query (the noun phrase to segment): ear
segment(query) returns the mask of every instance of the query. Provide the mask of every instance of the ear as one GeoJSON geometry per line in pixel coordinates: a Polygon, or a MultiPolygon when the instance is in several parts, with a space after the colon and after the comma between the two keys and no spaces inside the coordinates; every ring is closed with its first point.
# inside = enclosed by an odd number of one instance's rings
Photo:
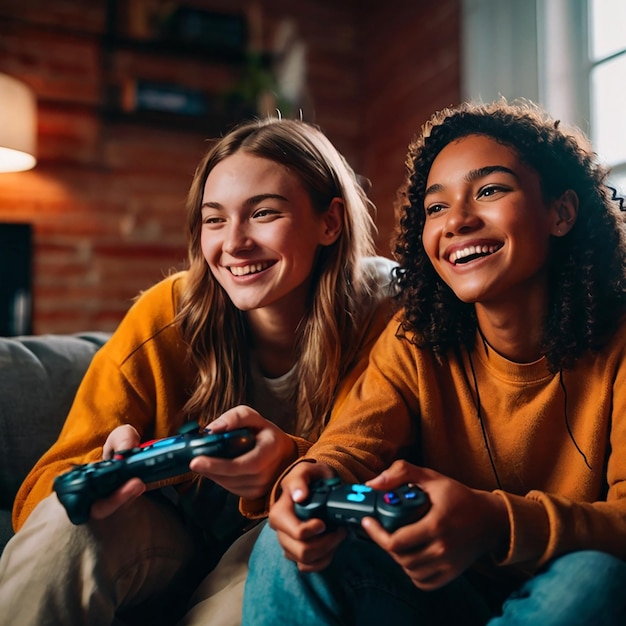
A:
{"type": "Polygon", "coordinates": [[[567,190],[553,203],[554,219],[551,231],[552,235],[559,237],[566,235],[572,228],[576,221],[579,203],[577,194],[572,190],[567,190]]]}
{"type": "Polygon", "coordinates": [[[320,244],[327,246],[332,245],[337,240],[343,229],[344,201],[337,197],[332,199],[329,207],[322,217],[322,232],[320,244]]]}

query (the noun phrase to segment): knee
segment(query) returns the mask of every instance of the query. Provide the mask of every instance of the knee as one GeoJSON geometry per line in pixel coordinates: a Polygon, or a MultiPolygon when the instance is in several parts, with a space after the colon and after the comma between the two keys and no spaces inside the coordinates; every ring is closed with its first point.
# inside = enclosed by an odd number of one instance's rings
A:
{"type": "Polygon", "coordinates": [[[519,623],[521,616],[528,621],[523,623],[539,623],[549,626],[584,624],[616,624],[626,623],[626,600],[623,595],[623,589],[626,584],[626,563],[615,557],[599,551],[588,550],[570,553],[555,559],[544,569],[526,583],[505,602],[502,616],[491,621],[489,625],[519,623]]]}
{"type": "Polygon", "coordinates": [[[554,574],[566,581],[571,588],[584,587],[586,594],[592,593],[611,593],[626,586],[626,563],[617,557],[604,552],[592,550],[585,550],[570,553],[556,559],[550,567],[554,574]]]}
{"type": "Polygon", "coordinates": [[[51,547],[64,543],[65,539],[75,526],[71,523],[65,510],[57,498],[55,493],[40,502],[34,509],[22,527],[15,536],[17,541],[40,542],[44,545],[49,543],[51,547]]]}

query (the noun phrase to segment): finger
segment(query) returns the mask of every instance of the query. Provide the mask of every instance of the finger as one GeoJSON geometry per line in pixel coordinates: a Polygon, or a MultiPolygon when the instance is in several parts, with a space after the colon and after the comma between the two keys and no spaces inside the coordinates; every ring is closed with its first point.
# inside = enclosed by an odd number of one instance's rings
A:
{"type": "Polygon", "coordinates": [[[111,459],[115,451],[131,449],[139,445],[141,440],[139,433],[131,424],[125,424],[114,429],[110,434],[103,447],[103,459],[111,459]]]}
{"type": "Polygon", "coordinates": [[[320,569],[328,565],[332,559],[337,548],[345,538],[346,534],[343,529],[315,536],[303,541],[299,541],[283,533],[278,533],[279,541],[285,552],[291,559],[305,566],[315,569],[320,569]]]}
{"type": "Polygon", "coordinates": [[[190,461],[189,468],[193,471],[204,475],[210,478],[217,477],[226,477],[245,476],[247,479],[255,474],[249,462],[249,455],[254,451],[252,450],[233,459],[227,459],[202,455],[195,457],[190,461]]]}
{"type": "Polygon", "coordinates": [[[256,411],[247,405],[239,405],[228,410],[221,415],[216,419],[208,424],[207,428],[213,433],[219,433],[246,427],[256,430],[263,428],[268,422],[256,411]]]}
{"type": "Polygon", "coordinates": [[[370,538],[382,548],[386,550],[386,547],[388,543],[389,533],[385,531],[379,522],[374,518],[370,517],[366,517],[361,520],[361,524],[370,538]]]}
{"type": "Polygon", "coordinates": [[[288,495],[283,494],[274,504],[271,508],[269,518],[269,526],[278,532],[280,536],[290,537],[297,541],[304,541],[320,535],[326,532],[326,524],[320,519],[302,520],[298,519],[294,512],[293,503],[288,495]]]}
{"type": "Polygon", "coordinates": [[[133,478],[123,485],[107,498],[99,499],[94,502],[91,508],[91,517],[95,519],[104,519],[112,514],[120,508],[143,494],[146,490],[146,485],[138,478],[133,478]]]}
{"type": "Polygon", "coordinates": [[[334,477],[333,469],[323,463],[313,463],[304,461],[295,465],[283,478],[280,485],[282,492],[287,494],[293,502],[304,502],[309,495],[310,491],[310,485],[317,480],[334,477]]]}
{"type": "Polygon", "coordinates": [[[391,489],[410,482],[418,482],[423,475],[422,468],[411,464],[405,461],[401,460],[395,462],[388,468],[376,477],[366,483],[374,489],[391,489]]]}
{"type": "Polygon", "coordinates": [[[364,518],[362,524],[370,538],[374,541],[393,558],[418,588],[425,590],[431,590],[435,589],[452,580],[454,576],[448,575],[442,565],[441,560],[429,554],[428,547],[415,542],[415,535],[408,532],[408,528],[399,529],[394,533],[388,533],[374,518],[364,518]],[[407,539],[402,542],[397,539],[404,533],[407,539]],[[411,541],[407,538],[411,536],[411,541]]]}
{"type": "Polygon", "coordinates": [[[328,557],[318,559],[315,563],[304,563],[298,562],[297,565],[300,572],[306,573],[322,571],[331,564],[334,554],[326,556],[328,557]]]}
{"type": "Polygon", "coordinates": [[[322,558],[320,558],[316,561],[311,563],[301,563],[296,556],[285,550],[284,553],[285,558],[294,562],[300,571],[305,572],[313,572],[320,571],[326,568],[332,561],[334,554],[326,555],[322,558]]]}

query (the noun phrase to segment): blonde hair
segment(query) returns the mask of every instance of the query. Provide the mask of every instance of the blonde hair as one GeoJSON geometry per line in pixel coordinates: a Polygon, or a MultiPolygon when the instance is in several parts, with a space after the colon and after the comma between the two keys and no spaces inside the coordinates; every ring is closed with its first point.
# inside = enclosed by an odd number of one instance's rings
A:
{"type": "Polygon", "coordinates": [[[187,284],[177,320],[189,349],[189,355],[197,370],[197,383],[184,409],[189,418],[206,424],[231,407],[246,402],[246,388],[248,381],[249,341],[244,316],[232,303],[211,272],[201,250],[201,206],[206,179],[218,162],[239,151],[282,164],[298,177],[310,196],[314,210],[324,213],[333,198],[341,198],[344,204],[342,233],[333,245],[322,248],[314,267],[308,310],[298,329],[296,357],[297,387],[295,402],[297,409],[295,434],[311,438],[317,436],[331,407],[337,384],[350,366],[356,354],[364,324],[359,315],[363,299],[371,296],[371,278],[364,275],[361,265],[362,258],[373,254],[375,228],[371,211],[372,207],[354,172],[329,140],[317,127],[302,121],[272,118],[243,123],[214,144],[199,164],[187,200],[187,223],[189,242],[189,268],[187,284]]]}

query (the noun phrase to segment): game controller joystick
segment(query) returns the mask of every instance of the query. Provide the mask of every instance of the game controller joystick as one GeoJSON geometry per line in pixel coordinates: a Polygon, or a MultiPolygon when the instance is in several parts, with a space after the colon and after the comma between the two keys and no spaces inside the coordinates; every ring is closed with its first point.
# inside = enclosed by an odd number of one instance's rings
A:
{"type": "Polygon", "coordinates": [[[189,461],[198,456],[209,456],[225,458],[234,458],[252,449],[255,444],[254,434],[245,428],[217,434],[210,434],[199,431],[197,422],[190,422],[181,428],[178,435],[145,443],[138,447],[114,453],[114,459],[80,465],[56,477],[53,487],[60,501],[65,508],[72,523],[78,525],[86,522],[89,518],[91,506],[95,500],[109,495],[131,478],[137,477],[149,484],[189,473],[189,461]]]}
{"type": "Polygon", "coordinates": [[[342,525],[360,527],[361,520],[365,517],[372,517],[378,520],[385,530],[392,532],[403,526],[417,521],[426,514],[431,504],[425,492],[415,485],[409,484],[390,490],[375,490],[363,484],[342,484],[338,478],[319,480],[312,484],[309,498],[304,502],[294,504],[295,515],[302,520],[317,518],[324,520],[330,528],[342,525]]]}

